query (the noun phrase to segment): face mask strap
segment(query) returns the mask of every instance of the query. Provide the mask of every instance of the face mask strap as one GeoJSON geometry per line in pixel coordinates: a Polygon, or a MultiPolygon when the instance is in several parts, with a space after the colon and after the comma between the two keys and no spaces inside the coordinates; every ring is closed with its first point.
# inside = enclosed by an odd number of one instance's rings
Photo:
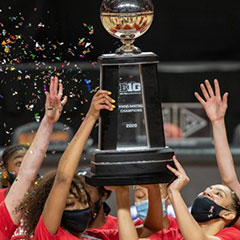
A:
{"type": "Polygon", "coordinates": [[[103,204],[104,212],[106,216],[109,215],[109,214],[111,210],[110,206],[105,202],[103,204]]]}
{"type": "Polygon", "coordinates": [[[92,223],[98,216],[100,211],[101,205],[102,202],[100,201],[102,200],[101,197],[97,200],[97,201],[93,203],[93,207],[92,220],[90,222],[92,223]]]}
{"type": "Polygon", "coordinates": [[[169,198],[168,195],[164,198],[162,198],[162,202],[164,202],[164,205],[165,203],[168,199],[169,198]]]}
{"type": "Polygon", "coordinates": [[[9,172],[7,169],[7,180],[10,184],[11,185],[12,185],[16,178],[16,174],[13,172],[9,172]]]}

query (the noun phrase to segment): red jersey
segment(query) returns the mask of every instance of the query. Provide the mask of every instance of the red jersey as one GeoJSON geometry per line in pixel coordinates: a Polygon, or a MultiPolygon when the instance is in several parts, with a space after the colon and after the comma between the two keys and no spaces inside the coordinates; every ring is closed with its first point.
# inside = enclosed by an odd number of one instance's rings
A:
{"type": "Polygon", "coordinates": [[[34,238],[29,238],[25,235],[20,235],[16,236],[12,236],[11,239],[12,240],[34,240],[34,238]]]}
{"type": "Polygon", "coordinates": [[[7,188],[3,188],[1,189],[0,190],[0,203],[2,203],[5,199],[5,195],[7,188]]]}
{"type": "Polygon", "coordinates": [[[119,240],[118,233],[118,229],[110,229],[106,230],[108,229],[102,230],[96,229],[92,229],[89,233],[87,230],[87,234],[94,237],[99,240],[119,240]]]}
{"type": "MultiPolygon", "coordinates": [[[[55,236],[51,235],[48,230],[44,224],[42,216],[41,216],[39,221],[35,230],[35,233],[34,240],[78,240],[81,238],[78,238],[67,232],[60,227],[59,228],[55,236]]],[[[85,235],[80,239],[85,240],[118,240],[118,236],[117,238],[115,237],[114,239],[114,233],[115,235],[119,232],[117,231],[105,230],[107,231],[101,230],[102,231],[97,230],[96,232],[93,230],[90,237],[85,235]]]]}
{"type": "Polygon", "coordinates": [[[142,219],[138,218],[138,219],[134,221],[134,225],[137,226],[143,225],[144,223],[144,221],[142,219]]]}
{"type": "MultiPolygon", "coordinates": [[[[116,217],[109,215],[108,214],[106,221],[106,223],[102,226],[98,228],[90,229],[89,229],[86,231],[87,235],[94,236],[94,237],[106,240],[117,240],[119,239],[118,234],[118,230],[117,217],[116,217]]],[[[139,219],[137,219],[134,223],[135,226],[138,226],[143,224],[143,220],[139,219]]]]}
{"type": "Polygon", "coordinates": [[[215,236],[216,236],[222,240],[233,240],[237,239],[235,240],[239,239],[240,235],[240,230],[235,227],[227,227],[229,228],[225,228],[219,231],[215,236]]]}
{"type": "MultiPolygon", "coordinates": [[[[116,217],[109,215],[108,215],[106,219],[106,223],[102,226],[96,229],[99,229],[97,230],[110,229],[116,229],[118,228],[117,221],[117,217],[116,217]]],[[[24,231],[22,227],[21,229],[21,225],[15,232],[11,239],[12,240],[22,240],[29,239],[24,235],[24,231]]],[[[89,230],[85,233],[88,235],[88,234],[91,235],[90,233],[91,233],[91,229],[87,229],[89,230]]],[[[94,235],[96,234],[95,231],[92,235],[94,235]]],[[[30,238],[30,240],[32,240],[35,238],[30,238]]],[[[100,233],[96,233],[98,234],[100,233]]]]}
{"type": "Polygon", "coordinates": [[[179,227],[178,226],[177,219],[174,217],[168,216],[169,221],[169,225],[168,229],[175,228],[173,229],[178,229],[179,227]]]}
{"type": "Polygon", "coordinates": [[[14,222],[12,220],[8,210],[6,206],[5,201],[3,201],[0,205],[0,238],[1,240],[10,239],[14,232],[18,226],[14,224],[14,222]]]}
{"type": "MultiPolygon", "coordinates": [[[[20,227],[22,226],[18,227],[11,238],[11,240],[24,240],[26,239],[33,240],[33,238],[30,238],[30,239],[26,237],[23,233],[23,229],[20,227]]],[[[0,190],[0,203],[2,203],[5,199],[6,192],[7,188],[3,188],[1,189],[0,190]]]]}
{"type": "MultiPolygon", "coordinates": [[[[155,233],[148,238],[151,240],[184,240],[183,236],[181,234],[180,230],[179,230],[176,218],[170,217],[169,216],[170,223],[169,228],[155,233]]],[[[230,228],[225,228],[219,231],[215,236],[222,240],[238,240],[240,236],[240,230],[234,227],[228,227],[230,228]]]]}
{"type": "MultiPolygon", "coordinates": [[[[111,216],[112,215],[107,215],[105,224],[97,228],[93,228],[96,229],[100,230],[107,229],[116,229],[118,228],[117,217],[111,216]]],[[[92,228],[90,228],[86,231],[91,232],[92,228]]]]}
{"type": "Polygon", "coordinates": [[[20,223],[20,224],[14,233],[11,238],[11,240],[33,240],[33,237],[29,238],[27,237],[26,232],[23,226],[24,223],[22,219],[20,223]]]}

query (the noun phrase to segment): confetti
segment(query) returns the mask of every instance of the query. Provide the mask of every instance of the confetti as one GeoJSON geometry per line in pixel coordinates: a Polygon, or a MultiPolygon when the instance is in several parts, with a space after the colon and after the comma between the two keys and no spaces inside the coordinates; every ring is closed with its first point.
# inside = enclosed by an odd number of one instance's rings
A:
{"type": "MultiPolygon", "coordinates": [[[[40,39],[36,31],[41,32],[45,29],[51,30],[52,26],[48,26],[47,22],[41,21],[29,21],[21,12],[17,13],[9,5],[6,19],[0,18],[0,74],[9,74],[9,78],[1,78],[4,85],[11,81],[15,81],[17,86],[19,86],[26,91],[20,92],[20,88],[11,89],[10,93],[15,99],[19,99],[20,96],[28,100],[25,102],[16,102],[16,110],[21,111],[30,111],[31,119],[40,122],[40,117],[44,111],[44,94],[49,88],[49,78],[53,75],[59,76],[64,84],[64,88],[68,89],[71,101],[77,102],[77,106],[73,105],[70,110],[64,109],[62,113],[64,121],[70,123],[76,121],[69,117],[69,112],[82,111],[81,105],[88,105],[89,97],[96,91],[92,84],[91,80],[87,76],[89,70],[81,69],[81,64],[75,64],[69,60],[76,59],[79,61],[87,59],[87,55],[93,50],[92,39],[92,35],[94,31],[93,25],[86,23],[82,23],[80,33],[75,42],[68,43],[60,40],[40,39]],[[28,61],[31,70],[22,67],[28,61]],[[14,78],[11,78],[14,74],[14,78]]],[[[4,122],[4,127],[9,137],[14,130],[10,130],[4,122]]],[[[38,14],[38,8],[32,8],[33,13],[38,14]]],[[[80,112],[80,116],[85,116],[86,112],[80,112]]],[[[90,65],[94,67],[98,64],[94,62],[90,65]]],[[[0,100],[4,99],[4,95],[0,95],[0,100]]],[[[66,126],[64,130],[66,131],[70,128],[66,126]]],[[[0,13],[2,13],[3,9],[0,9],[0,13]]],[[[50,10],[45,12],[49,14],[50,10]]],[[[9,142],[12,140],[6,140],[9,142]]]]}
{"type": "Polygon", "coordinates": [[[38,27],[45,27],[45,25],[44,24],[40,22],[38,25],[38,27]]]}

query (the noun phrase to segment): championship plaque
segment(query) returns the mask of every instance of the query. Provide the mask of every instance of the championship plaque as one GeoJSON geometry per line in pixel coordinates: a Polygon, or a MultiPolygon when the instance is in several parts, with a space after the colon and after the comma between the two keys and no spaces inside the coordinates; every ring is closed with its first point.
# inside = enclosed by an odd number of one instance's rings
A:
{"type": "Polygon", "coordinates": [[[123,44],[114,54],[103,54],[98,59],[100,66],[100,89],[110,90],[112,93],[111,97],[116,100],[116,108],[112,111],[102,111],[101,117],[99,123],[98,149],[91,157],[91,170],[86,177],[86,183],[93,185],[128,185],[141,184],[164,183],[171,182],[175,177],[166,167],[167,164],[174,166],[172,159],[174,152],[169,148],[165,146],[160,95],[160,90],[161,86],[158,76],[157,66],[158,62],[158,56],[151,52],[141,52],[141,50],[133,45],[134,40],[146,32],[152,23],[154,10],[151,0],[103,0],[101,7],[101,18],[103,25],[108,32],[115,37],[120,39],[123,44]]]}

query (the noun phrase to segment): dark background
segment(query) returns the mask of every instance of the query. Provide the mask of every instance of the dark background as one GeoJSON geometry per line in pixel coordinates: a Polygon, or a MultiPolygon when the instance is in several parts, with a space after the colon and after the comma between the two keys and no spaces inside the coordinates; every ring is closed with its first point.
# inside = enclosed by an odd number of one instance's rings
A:
{"type": "MultiPolygon", "coordinates": [[[[183,1],[171,0],[166,1],[158,0],[153,0],[155,8],[155,14],[154,21],[149,31],[136,42],[139,47],[145,51],[155,51],[159,56],[161,61],[176,61],[239,60],[239,44],[240,36],[239,29],[240,19],[239,14],[240,4],[237,0],[229,2],[223,0],[219,1],[215,0],[209,1],[205,0],[199,1],[195,1],[187,0],[183,1]]],[[[115,50],[118,41],[109,35],[102,27],[99,16],[99,9],[101,4],[101,0],[94,0],[82,1],[78,0],[58,1],[37,0],[27,1],[5,0],[0,2],[0,19],[7,28],[11,27],[11,22],[8,16],[17,16],[20,11],[25,18],[25,22],[31,22],[33,26],[41,22],[50,28],[35,29],[31,34],[38,40],[46,41],[46,39],[57,39],[66,43],[74,43],[78,37],[81,30],[82,23],[93,24],[95,32],[93,38],[94,51],[89,56],[90,60],[96,59],[97,55],[115,50]]],[[[29,35],[29,28],[21,29],[22,34],[29,35]]],[[[78,57],[71,59],[78,61],[78,57]]]]}
{"type": "MultiPolygon", "coordinates": [[[[0,145],[11,144],[11,138],[16,127],[35,120],[36,113],[42,117],[44,106],[44,94],[42,90],[47,83],[50,76],[57,73],[63,81],[66,94],[71,96],[60,121],[71,126],[76,130],[85,114],[94,90],[98,85],[99,70],[95,63],[99,54],[112,52],[120,45],[118,40],[109,35],[102,26],[99,16],[100,0],[70,0],[66,1],[46,0],[24,0],[20,1],[14,0],[5,0],[0,2],[0,43],[10,37],[20,34],[23,39],[13,44],[9,54],[4,53],[4,46],[0,44],[0,65],[3,70],[0,73],[0,145]],[[91,50],[84,58],[80,57],[84,47],[76,45],[83,36],[91,43],[91,50]],[[36,42],[45,46],[45,51],[36,51],[36,42]],[[94,28],[94,33],[90,35],[88,26],[94,28]],[[19,28],[15,27],[22,20],[23,24],[19,28]],[[8,32],[4,37],[3,33],[4,29],[8,32]],[[43,23],[44,27],[39,27],[39,23],[43,23]],[[56,49],[52,47],[53,43],[57,45],[56,49]],[[19,63],[11,59],[19,59],[19,63]],[[32,104],[32,110],[27,109],[32,104]],[[17,79],[21,74],[22,80],[17,79]],[[11,66],[16,68],[10,71],[11,66]],[[73,49],[74,55],[69,49],[73,49]],[[61,60],[56,60],[57,56],[61,60]],[[25,77],[30,74],[30,78],[25,77]],[[22,53],[26,50],[27,54],[22,53]]],[[[231,140],[235,128],[239,121],[239,112],[238,99],[240,70],[239,66],[232,68],[207,67],[199,69],[191,68],[194,64],[211,63],[237,63],[240,59],[240,18],[239,13],[240,1],[201,1],[153,0],[155,8],[155,15],[153,24],[147,33],[135,41],[143,51],[153,51],[159,55],[160,65],[167,64],[171,67],[159,71],[162,89],[162,102],[196,102],[192,92],[199,88],[199,84],[206,78],[212,79],[219,78],[223,92],[228,90],[230,94],[227,120],[228,132],[231,140]],[[176,71],[178,64],[186,64],[188,71],[176,71]]]]}

